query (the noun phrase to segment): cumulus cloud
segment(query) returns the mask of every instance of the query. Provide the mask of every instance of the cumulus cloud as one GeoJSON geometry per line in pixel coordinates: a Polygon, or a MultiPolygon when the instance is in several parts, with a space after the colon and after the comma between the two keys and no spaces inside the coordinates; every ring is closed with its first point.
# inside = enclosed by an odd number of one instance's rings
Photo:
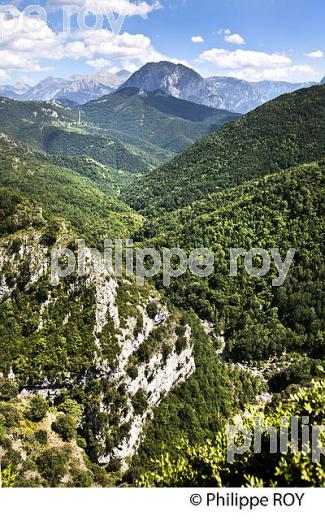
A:
{"type": "Polygon", "coordinates": [[[310,58],[316,59],[320,59],[324,57],[324,55],[323,51],[319,50],[317,50],[305,54],[305,56],[309,57],[310,58]]]}
{"type": "MultiPolygon", "coordinates": [[[[57,33],[51,29],[45,21],[40,19],[31,19],[16,11],[20,22],[16,27],[15,31],[9,30],[11,21],[6,19],[0,12],[0,20],[3,36],[0,52],[0,80],[5,79],[14,71],[29,72],[48,70],[45,66],[48,59],[55,60],[72,59],[76,60],[85,59],[89,65],[95,68],[103,66],[110,66],[137,67],[149,61],[155,61],[166,60],[177,61],[158,52],[153,46],[150,38],[142,34],[130,34],[126,32],[118,35],[107,29],[76,31],[69,33],[57,33]]],[[[137,4],[138,7],[146,3],[142,2],[137,4]]]]}
{"type": "Polygon", "coordinates": [[[226,42],[238,45],[245,45],[245,39],[240,35],[236,33],[234,34],[226,34],[225,36],[225,40],[226,42]]]}
{"type": "Polygon", "coordinates": [[[204,42],[204,38],[201,36],[192,36],[191,40],[192,40],[193,43],[202,43],[204,42]]]}
{"type": "Polygon", "coordinates": [[[151,42],[150,38],[142,34],[133,34],[125,33],[117,35],[106,29],[103,29],[95,31],[91,30],[87,31],[83,31],[74,35],[75,42],[67,44],[64,52],[73,58],[79,58],[85,56],[91,58],[99,56],[112,62],[113,60],[130,61],[136,60],[142,63],[149,61],[157,61],[168,58],[155,50],[151,42]],[[76,46],[74,54],[73,52],[72,45],[76,46]]]}
{"type": "MultiPolygon", "coordinates": [[[[109,61],[102,58],[97,58],[99,59],[89,60],[85,63],[91,67],[100,69],[108,66],[110,62],[109,61]]],[[[120,69],[116,68],[118,72],[118,70],[120,69]]]]}
{"type": "Polygon", "coordinates": [[[315,78],[315,71],[309,65],[294,65],[287,67],[282,67],[263,69],[246,68],[241,70],[232,71],[232,76],[241,79],[249,81],[261,81],[265,80],[272,81],[278,81],[301,82],[313,81],[315,78]]]}
{"type": "Polygon", "coordinates": [[[0,52],[0,75],[2,78],[8,76],[11,71],[18,71],[35,72],[49,70],[49,67],[42,66],[40,62],[43,59],[48,59],[49,56],[54,59],[60,59],[63,55],[62,51],[63,37],[54,33],[42,19],[32,19],[25,16],[17,11],[17,15],[13,18],[9,19],[2,13],[0,13],[0,23],[2,31],[2,40],[0,52]]]}
{"type": "Polygon", "coordinates": [[[219,48],[214,48],[204,52],[200,56],[200,60],[210,62],[221,68],[235,69],[244,67],[265,68],[271,66],[271,67],[291,64],[291,60],[289,57],[279,54],[274,53],[272,54],[256,51],[249,51],[238,49],[234,51],[230,51],[219,48]]]}
{"type": "Polygon", "coordinates": [[[198,59],[202,62],[210,63],[219,75],[227,75],[251,81],[271,80],[278,81],[310,81],[315,80],[316,73],[311,66],[303,64],[297,65],[293,64],[291,58],[282,54],[274,53],[269,54],[264,52],[243,50],[239,49],[232,51],[216,48],[203,52],[198,59]]]}
{"type": "Polygon", "coordinates": [[[65,5],[80,7],[87,9],[93,13],[102,13],[110,11],[123,16],[136,16],[147,17],[150,12],[163,8],[158,0],[150,3],[146,2],[147,1],[134,2],[130,0],[102,0],[99,2],[95,0],[48,0],[47,5],[54,10],[60,8],[65,5]]]}
{"type": "Polygon", "coordinates": [[[218,34],[224,36],[224,40],[228,43],[234,44],[237,45],[245,45],[246,43],[245,39],[241,35],[237,33],[233,33],[230,29],[225,29],[221,28],[220,30],[219,28],[218,34]]]}

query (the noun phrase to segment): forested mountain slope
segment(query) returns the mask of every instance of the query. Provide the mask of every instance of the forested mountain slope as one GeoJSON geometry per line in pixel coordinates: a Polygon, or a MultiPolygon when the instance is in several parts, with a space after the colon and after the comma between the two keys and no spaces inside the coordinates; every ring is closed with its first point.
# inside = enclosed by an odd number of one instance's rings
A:
{"type": "Polygon", "coordinates": [[[101,130],[96,132],[96,128],[89,128],[84,124],[79,111],[70,104],[52,101],[48,102],[19,102],[0,97],[0,127],[2,132],[31,146],[36,149],[50,154],[74,157],[88,157],[118,171],[136,172],[141,171],[148,171],[156,162],[139,149],[126,145],[108,133],[104,134],[101,130]]]}
{"type": "MultiPolygon", "coordinates": [[[[83,156],[50,155],[25,145],[5,134],[0,134],[0,381],[0,442],[2,467],[18,486],[98,486],[159,483],[167,486],[160,473],[161,454],[167,450],[176,469],[170,479],[180,485],[177,462],[180,446],[184,446],[186,478],[193,467],[197,478],[184,482],[199,485],[206,474],[213,486],[209,445],[231,417],[239,415],[247,403],[268,402],[273,396],[273,406],[287,402],[290,394],[305,386],[304,401],[314,379],[322,378],[324,369],[324,202],[325,198],[324,127],[325,87],[319,87],[284,96],[215,132],[163,168],[147,176],[136,176],[132,190],[124,190],[124,203],[119,199],[119,173],[83,156]],[[89,254],[84,277],[75,272],[53,287],[49,278],[52,247],[66,247],[76,252],[76,238],[85,238],[88,245],[102,246],[103,239],[134,238],[134,247],[183,248],[187,253],[201,246],[209,249],[215,256],[215,272],[203,279],[188,272],[164,288],[161,274],[140,288],[132,276],[107,273],[101,260],[94,272],[89,254]],[[282,285],[271,284],[280,274],[273,261],[269,273],[261,278],[249,276],[239,260],[237,277],[230,277],[230,248],[278,250],[283,261],[289,249],[296,249],[293,262],[282,285]],[[128,201],[148,217],[130,208],[128,201]],[[202,467],[201,453],[207,464],[202,467]]],[[[228,467],[220,466],[225,483],[245,485],[244,470],[250,478],[260,478],[260,459],[229,474],[228,467]]],[[[51,127],[65,136],[73,106],[60,107],[59,123],[51,127]]],[[[88,126],[77,131],[86,136],[84,153],[89,154],[89,139],[88,126]]],[[[25,118],[29,129],[30,114],[13,121],[16,129],[25,118]]],[[[170,99],[165,107],[170,112],[181,106],[170,99]]],[[[213,451],[222,464],[224,452],[213,451]]],[[[299,413],[312,408],[303,402],[299,413]]],[[[101,117],[97,105],[93,116],[101,117]]],[[[191,118],[200,118],[199,112],[193,112],[191,118]]],[[[262,265],[257,257],[254,267],[262,265]]],[[[32,125],[37,136],[38,124],[32,125]]]]}
{"type": "Polygon", "coordinates": [[[109,179],[100,177],[97,170],[93,171],[93,176],[87,177],[87,167],[84,163],[84,170],[83,174],[72,169],[72,165],[66,165],[54,164],[50,161],[48,156],[40,154],[25,146],[2,135],[0,139],[0,186],[13,188],[18,192],[38,202],[53,215],[64,218],[69,221],[80,235],[86,237],[93,242],[100,243],[106,238],[130,236],[137,228],[142,218],[116,197],[113,192],[102,191],[103,182],[109,183],[109,179]]]}
{"type": "MultiPolygon", "coordinates": [[[[113,485],[121,479],[121,468],[125,471],[160,403],[175,389],[178,407],[198,411],[196,427],[187,420],[180,427],[181,431],[192,431],[193,440],[205,439],[211,428],[222,426],[224,419],[248,401],[252,401],[262,385],[259,379],[223,364],[217,358],[195,315],[167,306],[161,295],[151,286],[138,287],[132,277],[116,277],[114,273],[108,274],[100,261],[95,271],[91,266],[91,258],[87,252],[86,271],[83,276],[76,272],[60,280],[57,286],[50,285],[51,248],[67,247],[75,251],[76,229],[57,215],[66,213],[62,205],[54,215],[52,206],[45,204],[46,209],[12,189],[0,186],[0,339],[2,347],[0,355],[0,442],[3,470],[12,473],[15,486],[26,487],[113,485]],[[180,397],[184,389],[191,398],[186,404],[180,397]]],[[[31,163],[28,171],[21,169],[21,174],[34,175],[31,163]]],[[[50,169],[46,174],[50,179],[53,174],[50,169]]],[[[115,236],[120,236],[115,228],[115,236]]]]}
{"type": "Polygon", "coordinates": [[[202,318],[213,322],[219,334],[224,333],[226,341],[226,351],[232,359],[250,361],[266,359],[287,352],[300,352],[317,358],[324,356],[324,313],[325,303],[323,290],[325,279],[324,251],[325,207],[325,166],[324,161],[294,168],[211,195],[206,199],[179,210],[148,221],[138,235],[138,239],[160,249],[172,244],[190,251],[199,247],[206,247],[215,254],[215,273],[207,278],[200,279],[188,273],[173,282],[167,293],[174,303],[182,308],[193,307],[202,318]],[[263,278],[255,278],[247,274],[241,260],[238,277],[230,277],[230,248],[243,248],[247,251],[257,247],[270,251],[277,247],[284,258],[290,248],[296,249],[294,262],[284,283],[279,287],[272,287],[272,280],[278,277],[274,262],[268,275],[263,278]]]}
{"type": "Polygon", "coordinates": [[[121,89],[113,94],[87,104],[82,107],[83,114],[87,121],[96,126],[106,130],[123,141],[137,146],[146,150],[150,144],[174,153],[179,152],[190,146],[196,140],[213,130],[221,126],[228,121],[238,118],[240,116],[223,110],[218,110],[169,96],[160,91],[148,92],[134,88],[121,89]]]}
{"type": "Polygon", "coordinates": [[[60,101],[38,102],[28,101],[20,102],[0,97],[0,127],[2,132],[48,154],[69,157],[88,157],[118,172],[146,172],[168,160],[191,145],[197,140],[211,131],[222,126],[225,122],[235,119],[239,116],[226,111],[213,109],[167,96],[160,92],[150,93],[141,92],[137,89],[126,89],[81,106],[75,106],[72,102],[60,101]]]}
{"type": "Polygon", "coordinates": [[[173,160],[130,187],[124,195],[130,205],[146,214],[154,214],[163,210],[171,210],[188,205],[193,201],[206,197],[209,193],[238,185],[250,180],[296,165],[322,158],[325,154],[325,85],[301,90],[291,94],[282,96],[268,103],[236,121],[227,124],[222,128],[207,136],[173,160]]]}

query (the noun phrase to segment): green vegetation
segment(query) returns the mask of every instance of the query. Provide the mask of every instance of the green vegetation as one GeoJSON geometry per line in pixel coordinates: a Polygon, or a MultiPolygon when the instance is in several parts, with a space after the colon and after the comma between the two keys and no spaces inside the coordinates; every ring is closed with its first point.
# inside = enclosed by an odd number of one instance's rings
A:
{"type": "MultiPolygon", "coordinates": [[[[160,249],[174,243],[189,252],[198,247],[206,247],[215,254],[215,272],[207,278],[199,279],[190,273],[172,281],[166,292],[174,304],[181,308],[193,308],[201,318],[212,322],[217,333],[224,333],[229,357],[236,361],[253,361],[264,360],[287,351],[304,353],[314,358],[321,358],[324,354],[324,310],[325,304],[323,287],[325,271],[324,260],[324,236],[325,164],[321,162],[290,169],[213,195],[186,208],[147,221],[137,237],[141,242],[160,249]],[[229,277],[230,261],[229,249],[240,247],[248,250],[258,246],[269,251],[273,248],[279,248],[283,259],[290,248],[295,248],[297,252],[285,283],[280,287],[272,287],[271,280],[278,277],[274,264],[269,274],[263,278],[253,278],[247,274],[241,261],[237,278],[229,277]]],[[[162,288],[162,279],[158,277],[157,286],[162,288]]]]}
{"type": "Polygon", "coordinates": [[[207,136],[173,160],[127,188],[123,196],[132,207],[148,215],[160,215],[162,210],[174,210],[206,197],[211,193],[242,184],[247,181],[280,171],[290,167],[320,159],[325,156],[325,85],[298,91],[292,94],[282,96],[275,100],[266,104],[236,121],[225,124],[223,128],[207,136]]]}
{"type": "Polygon", "coordinates": [[[166,396],[156,412],[153,422],[147,427],[145,439],[138,453],[133,459],[131,468],[126,476],[126,480],[134,483],[134,481],[144,469],[154,468],[152,460],[160,456],[167,445],[174,454],[179,438],[185,435],[194,443],[200,443],[213,438],[226,421],[235,411],[239,411],[243,403],[253,402],[256,395],[262,392],[265,388],[263,381],[259,378],[254,377],[234,366],[228,366],[220,361],[215,354],[215,350],[211,341],[207,339],[198,319],[192,311],[184,316],[184,322],[191,326],[196,368],[195,373],[186,381],[166,396]]]}
{"type": "MultiPolygon", "coordinates": [[[[138,485],[146,487],[285,487],[301,487],[312,486],[323,487],[325,483],[325,474],[322,462],[311,461],[312,438],[310,433],[309,440],[309,450],[305,452],[291,453],[291,444],[287,454],[270,454],[270,435],[264,431],[262,438],[262,453],[256,453],[250,448],[243,454],[236,457],[233,463],[227,462],[227,437],[225,429],[221,429],[213,442],[202,444],[193,445],[185,438],[177,442],[176,455],[170,455],[167,450],[159,459],[152,461],[155,470],[143,474],[138,481],[138,485]]],[[[275,427],[277,431],[277,441],[279,446],[281,417],[299,417],[299,431],[301,432],[301,419],[304,415],[310,418],[310,425],[320,426],[324,420],[325,394],[325,383],[313,382],[307,390],[301,390],[292,396],[285,404],[264,406],[259,410],[253,407],[248,408],[242,416],[243,421],[241,427],[253,434],[256,418],[260,421],[261,428],[269,426],[275,427]]],[[[240,447],[242,443],[238,437],[237,443],[240,447]]],[[[319,441],[324,440],[324,431],[319,441]]]]}
{"type": "Polygon", "coordinates": [[[45,400],[41,397],[37,395],[35,395],[31,400],[28,408],[25,413],[26,418],[34,422],[40,422],[46,416],[48,409],[48,404],[46,400],[45,400]]]}
{"type": "Polygon", "coordinates": [[[324,403],[324,263],[325,85],[284,96],[217,130],[159,170],[138,176],[157,161],[165,146],[167,158],[201,131],[223,115],[155,93],[145,97],[135,90],[123,91],[84,107],[85,126],[75,126],[76,112],[59,105],[0,103],[0,122],[9,136],[19,140],[23,135],[31,148],[2,135],[0,139],[0,441],[4,485],[17,487],[140,485],[177,486],[324,485],[323,463],[311,465],[310,454],[288,455],[248,452],[231,466],[226,460],[225,425],[239,414],[251,430],[254,414],[278,428],[280,414],[310,415],[314,422],[322,424],[324,403]],[[153,284],[138,288],[131,277],[86,279],[73,275],[52,288],[45,270],[52,245],[59,244],[73,248],[77,236],[85,238],[89,245],[102,245],[104,238],[133,238],[136,247],[181,247],[188,252],[201,246],[214,252],[215,272],[205,279],[187,273],[164,288],[160,272],[153,284]],[[273,262],[270,272],[261,279],[248,276],[240,259],[237,277],[229,277],[230,248],[278,248],[283,260],[289,249],[296,249],[294,261],[282,287],[271,285],[278,272],[273,262]],[[167,368],[170,355],[177,361],[172,373],[179,378],[172,390],[161,394],[161,402],[145,425],[141,445],[123,476],[117,448],[129,441],[133,418],[151,414],[153,370],[167,368]],[[139,376],[147,378],[148,386],[132,392],[132,385],[139,376]],[[256,405],[256,397],[272,391],[272,403],[256,405]],[[187,378],[179,377],[186,356],[187,378]],[[128,123],[143,116],[146,125],[128,123]],[[126,145],[116,142],[124,133],[126,145]]]}
{"type": "Polygon", "coordinates": [[[81,157],[86,155],[91,158],[118,171],[136,172],[147,171],[154,164],[146,153],[140,149],[123,144],[120,140],[105,132],[90,125],[86,127],[79,124],[79,110],[69,107],[65,107],[61,102],[21,102],[0,98],[0,127],[9,137],[22,142],[40,151],[60,156],[75,157],[81,157]]]}
{"type": "Polygon", "coordinates": [[[226,122],[237,118],[240,116],[224,110],[218,110],[165,95],[160,91],[144,93],[134,87],[120,90],[113,94],[88,103],[82,107],[83,115],[89,123],[106,131],[118,138],[145,151],[161,162],[190,146],[196,140],[213,130],[220,127],[226,122]]]}
{"type": "MultiPolygon", "coordinates": [[[[117,238],[129,237],[140,224],[141,218],[114,195],[108,195],[101,190],[97,182],[86,177],[75,171],[49,163],[46,159],[42,159],[32,151],[20,145],[13,147],[0,139],[0,187],[10,188],[18,192],[20,196],[24,196],[37,202],[47,210],[47,215],[63,218],[69,221],[78,234],[94,243],[103,245],[103,240],[107,238],[117,238]]],[[[10,202],[5,200],[1,202],[1,210],[5,218],[1,225],[7,225],[7,231],[14,231],[6,222],[5,214],[9,211],[13,212],[15,202],[12,198],[11,207],[7,206],[10,202]]],[[[28,220],[22,224],[28,226],[28,220]]],[[[23,209],[20,205],[21,213],[23,209]]]]}

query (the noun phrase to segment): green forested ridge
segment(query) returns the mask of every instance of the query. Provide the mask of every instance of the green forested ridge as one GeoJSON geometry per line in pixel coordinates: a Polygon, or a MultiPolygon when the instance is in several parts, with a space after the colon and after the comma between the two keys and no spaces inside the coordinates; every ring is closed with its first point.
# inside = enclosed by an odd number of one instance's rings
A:
{"type": "Polygon", "coordinates": [[[144,98],[137,89],[127,89],[79,107],[75,107],[59,102],[19,102],[0,97],[0,129],[12,138],[17,139],[39,150],[55,155],[71,157],[81,157],[87,155],[96,161],[121,172],[145,172],[171,158],[178,152],[191,145],[196,140],[215,128],[222,126],[227,121],[239,117],[229,112],[210,108],[156,93],[150,93],[144,98]]]}
{"type": "Polygon", "coordinates": [[[236,121],[227,123],[220,129],[204,138],[170,162],[145,177],[128,188],[124,196],[130,205],[146,214],[159,214],[161,210],[172,210],[185,206],[198,199],[206,197],[209,193],[239,184],[293,166],[319,159],[325,156],[325,85],[301,90],[291,94],[282,96],[262,106],[236,121]]]}
{"type": "Polygon", "coordinates": [[[66,106],[59,102],[19,102],[0,97],[0,129],[13,139],[17,139],[36,149],[51,154],[78,157],[87,155],[93,159],[117,170],[131,172],[146,171],[156,164],[144,151],[124,144],[119,140],[106,133],[99,131],[94,127],[86,125],[80,110],[66,106]]]}
{"type": "MultiPolygon", "coordinates": [[[[265,391],[273,394],[272,404],[252,409],[278,427],[280,412],[311,415],[311,420],[323,421],[324,386],[319,381],[324,375],[324,117],[325,86],[286,95],[212,134],[149,178],[135,175],[132,190],[124,189],[123,199],[150,216],[145,218],[121,201],[118,190],[128,182],[125,174],[84,156],[47,155],[26,147],[3,135],[0,141],[0,340],[2,345],[0,364],[0,445],[5,485],[61,486],[154,485],[162,486],[203,485],[324,485],[324,466],[311,466],[308,457],[270,457],[264,452],[256,458],[250,451],[232,468],[225,462],[224,425],[265,391]],[[100,245],[104,238],[134,238],[137,247],[183,247],[187,252],[202,246],[214,251],[216,272],[205,280],[188,274],[172,282],[170,289],[163,288],[160,275],[154,281],[160,297],[150,283],[139,289],[132,279],[119,279],[114,299],[120,316],[119,326],[110,318],[99,335],[101,350],[95,342],[94,332],[104,301],[98,299],[98,287],[71,276],[56,288],[50,288],[48,278],[40,271],[31,284],[31,270],[40,248],[48,256],[47,247],[62,239],[62,228],[70,247],[76,235],[100,245]],[[179,356],[187,345],[185,332],[190,330],[196,371],[161,397],[161,403],[146,420],[142,442],[125,475],[121,474],[118,456],[100,465],[95,462],[130,436],[129,408],[139,415],[145,412],[150,394],[141,387],[132,397],[127,390],[128,379],[117,385],[107,374],[107,366],[114,367],[121,348],[116,338],[125,327],[124,340],[133,342],[142,337],[145,313],[153,320],[166,303],[170,314],[128,358],[125,376],[135,383],[143,366],[161,352],[162,358],[153,370],[159,370],[174,350],[179,356]],[[248,277],[240,261],[238,277],[229,278],[229,248],[279,248],[283,259],[289,247],[298,250],[283,287],[272,287],[271,280],[278,275],[273,264],[270,274],[261,279],[248,277]],[[43,384],[56,387],[51,399],[19,394],[23,390],[40,389],[43,384]],[[15,441],[18,437],[29,456],[25,462],[15,441]]],[[[146,365],[145,376],[149,385],[154,376],[146,365]]]]}
{"type": "Polygon", "coordinates": [[[101,182],[96,174],[93,179],[74,170],[53,164],[47,158],[19,144],[13,146],[5,140],[0,140],[0,186],[13,188],[18,192],[42,204],[51,214],[68,219],[78,233],[94,241],[102,243],[105,238],[128,237],[137,227],[141,221],[140,217],[113,194],[107,194],[100,188],[101,182]]]}
{"type": "Polygon", "coordinates": [[[86,120],[97,127],[104,129],[126,142],[150,150],[150,144],[173,153],[179,152],[190,146],[193,142],[209,132],[221,126],[227,121],[236,119],[240,116],[224,110],[218,110],[165,95],[161,91],[151,92],[143,92],[135,88],[127,88],[95,101],[90,102],[82,107],[86,120]]]}
{"type": "Polygon", "coordinates": [[[171,244],[184,248],[188,252],[198,247],[206,247],[215,254],[215,273],[207,278],[199,279],[189,273],[173,281],[167,292],[174,304],[182,308],[193,308],[203,318],[214,322],[217,332],[224,331],[229,355],[234,359],[251,361],[265,359],[288,350],[308,353],[315,358],[324,356],[324,281],[325,268],[324,264],[325,164],[321,162],[294,168],[213,195],[188,207],[148,221],[138,234],[138,239],[160,249],[171,244]],[[269,251],[273,248],[279,248],[284,259],[290,247],[298,251],[283,287],[272,287],[271,280],[277,276],[274,266],[265,278],[251,278],[241,265],[237,278],[229,277],[230,261],[229,248],[244,248],[248,250],[259,246],[269,251]]]}
{"type": "Polygon", "coordinates": [[[96,132],[70,130],[48,127],[43,132],[44,151],[50,154],[71,157],[87,156],[100,163],[120,171],[125,171],[133,173],[143,171],[149,171],[151,164],[148,159],[142,151],[123,144],[115,138],[108,136],[103,136],[96,132]]]}

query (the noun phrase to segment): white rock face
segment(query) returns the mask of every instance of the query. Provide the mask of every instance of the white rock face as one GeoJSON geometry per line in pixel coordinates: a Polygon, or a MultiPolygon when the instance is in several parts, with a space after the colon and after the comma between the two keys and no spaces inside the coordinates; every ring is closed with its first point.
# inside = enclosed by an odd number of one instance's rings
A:
{"type": "MultiPolygon", "coordinates": [[[[165,362],[161,351],[151,358],[149,362],[138,367],[138,375],[135,380],[131,380],[126,376],[121,375],[121,379],[126,385],[126,393],[133,397],[139,390],[143,390],[148,396],[148,407],[142,415],[136,415],[131,404],[128,415],[124,418],[123,422],[131,422],[129,437],[125,440],[109,454],[101,458],[99,462],[104,463],[108,463],[112,456],[122,461],[124,470],[127,466],[126,459],[134,455],[140,443],[142,433],[146,420],[152,416],[154,408],[160,403],[161,399],[173,389],[178,384],[185,381],[195,370],[195,363],[193,353],[193,347],[191,343],[191,329],[187,326],[185,335],[187,343],[187,347],[179,355],[176,351],[175,346],[165,362]]],[[[173,340],[176,344],[176,334],[173,340]]]]}
{"type": "MultiPolygon", "coordinates": [[[[94,326],[93,330],[94,344],[93,365],[87,375],[77,382],[73,381],[70,374],[66,373],[66,382],[57,386],[54,381],[44,380],[38,387],[24,389],[21,393],[21,397],[37,394],[49,399],[57,398],[62,388],[68,388],[76,384],[83,386],[89,376],[103,379],[108,378],[116,390],[123,385],[127,404],[127,411],[120,410],[120,426],[129,423],[129,434],[98,461],[105,464],[112,458],[120,460],[126,469],[126,459],[134,454],[139,446],[146,421],[152,417],[154,410],[165,396],[178,384],[186,380],[195,370],[192,340],[190,327],[186,326],[184,335],[185,345],[181,351],[176,347],[177,337],[175,330],[178,323],[160,301],[160,296],[153,288],[145,291],[136,304],[127,302],[125,307],[130,309],[130,317],[125,317],[125,311],[122,319],[118,304],[118,292],[122,283],[134,293],[135,289],[130,281],[116,278],[112,272],[108,273],[106,266],[102,260],[97,258],[93,260],[90,250],[85,249],[83,281],[89,286],[94,288],[94,326]],[[138,350],[150,337],[153,332],[161,327],[167,327],[162,341],[154,344],[154,349],[147,363],[137,362],[137,375],[132,379],[128,374],[128,366],[132,357],[133,363],[138,350]],[[101,335],[108,322],[113,322],[117,347],[117,353],[113,367],[109,366],[107,360],[102,354],[103,350],[101,335]],[[141,390],[147,399],[144,412],[138,415],[132,406],[132,399],[141,390]],[[146,306],[154,303],[157,309],[156,315],[149,317],[146,306]],[[168,354],[162,352],[167,343],[168,354]]],[[[10,253],[11,241],[3,241],[0,245],[0,302],[6,295],[10,298],[14,287],[9,287],[5,275],[6,269],[18,274],[24,262],[28,259],[29,273],[26,289],[36,284],[46,275],[50,275],[50,258],[48,248],[40,243],[41,232],[31,231],[23,235],[19,235],[20,246],[17,252],[10,253]]],[[[46,323],[47,311],[58,303],[52,286],[48,284],[47,298],[39,306],[39,321],[38,330],[43,329],[46,323]]],[[[70,299],[83,296],[77,291],[79,284],[75,279],[69,284],[69,280],[65,278],[63,287],[70,299]]],[[[110,408],[104,405],[104,394],[101,405],[102,412],[106,413],[109,421],[110,408]]],[[[68,308],[62,322],[68,326],[71,315],[68,308]]],[[[97,438],[104,443],[104,439],[100,431],[97,438]]],[[[60,246],[65,247],[64,241],[61,237],[60,246]]],[[[15,376],[11,370],[10,376],[13,380],[15,376]]]]}

